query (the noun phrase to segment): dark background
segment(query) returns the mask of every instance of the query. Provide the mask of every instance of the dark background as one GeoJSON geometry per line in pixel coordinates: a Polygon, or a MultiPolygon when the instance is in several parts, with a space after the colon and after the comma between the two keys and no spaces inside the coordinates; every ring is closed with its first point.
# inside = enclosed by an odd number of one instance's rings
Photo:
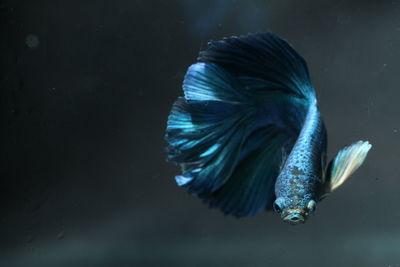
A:
{"type": "Polygon", "coordinates": [[[69,266],[383,266],[400,266],[400,121],[399,117],[400,79],[400,1],[244,0],[213,0],[149,1],[129,0],[63,1],[57,0],[23,1],[0,1],[0,42],[1,64],[0,91],[1,116],[0,163],[0,266],[69,266]],[[179,170],[165,161],[163,138],[167,115],[174,99],[181,94],[180,86],[186,69],[209,40],[269,29],[290,41],[307,60],[328,130],[330,158],[345,145],[360,139],[369,141],[374,145],[364,165],[344,186],[318,205],[316,214],[304,225],[294,227],[283,223],[275,213],[265,213],[246,219],[235,219],[209,208],[176,186],[173,177],[179,170]]]}

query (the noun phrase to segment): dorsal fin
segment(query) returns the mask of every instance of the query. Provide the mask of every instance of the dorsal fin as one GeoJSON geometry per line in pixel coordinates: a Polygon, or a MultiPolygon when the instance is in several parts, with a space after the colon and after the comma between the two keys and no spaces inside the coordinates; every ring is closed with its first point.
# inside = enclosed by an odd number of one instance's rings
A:
{"type": "Polygon", "coordinates": [[[289,44],[272,33],[267,32],[227,38],[220,41],[210,43],[208,49],[200,53],[199,61],[188,69],[183,85],[184,95],[175,102],[168,120],[166,139],[169,143],[168,158],[182,167],[182,174],[176,177],[177,183],[191,193],[197,195],[213,207],[218,207],[226,213],[238,216],[247,216],[256,214],[265,208],[269,208],[274,200],[274,186],[284,155],[289,153],[301,129],[310,103],[315,97],[305,61],[289,44]]]}

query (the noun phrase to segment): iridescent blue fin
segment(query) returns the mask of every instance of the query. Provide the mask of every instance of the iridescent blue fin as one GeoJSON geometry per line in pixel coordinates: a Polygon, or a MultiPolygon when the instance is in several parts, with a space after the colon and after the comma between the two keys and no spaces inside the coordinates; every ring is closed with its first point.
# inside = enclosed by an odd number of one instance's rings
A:
{"type": "Polygon", "coordinates": [[[169,144],[168,151],[168,159],[178,164],[182,170],[182,174],[176,177],[177,183],[189,192],[198,196],[213,207],[217,207],[226,213],[238,216],[254,215],[266,208],[270,208],[274,199],[274,184],[285,154],[289,153],[301,129],[309,105],[315,98],[305,61],[294,50],[288,43],[270,32],[227,38],[220,41],[210,43],[208,49],[200,53],[199,61],[188,69],[183,85],[184,97],[179,98],[174,104],[169,118],[165,137],[169,144]]]}
{"type": "Polygon", "coordinates": [[[368,153],[372,146],[368,141],[359,141],[355,143],[342,149],[330,163],[327,170],[327,178],[325,182],[323,196],[333,191],[339,187],[361,166],[365,159],[368,153]]]}
{"type": "Polygon", "coordinates": [[[278,90],[284,93],[294,94],[303,98],[315,98],[315,92],[312,86],[306,62],[293,48],[289,43],[277,36],[269,32],[265,32],[236,37],[236,36],[225,38],[220,41],[210,42],[207,50],[201,52],[197,61],[204,62],[209,62],[217,64],[238,78],[248,89],[268,91],[274,90],[278,90]]]}

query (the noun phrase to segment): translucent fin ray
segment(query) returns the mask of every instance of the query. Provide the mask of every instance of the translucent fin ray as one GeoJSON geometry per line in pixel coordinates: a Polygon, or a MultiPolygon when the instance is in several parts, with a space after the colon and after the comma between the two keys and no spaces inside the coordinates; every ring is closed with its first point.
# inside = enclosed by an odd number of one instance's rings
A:
{"type": "Polygon", "coordinates": [[[341,150],[334,159],[333,159],[329,168],[330,172],[328,175],[327,185],[328,187],[327,191],[331,192],[338,188],[361,166],[365,159],[368,153],[372,146],[368,141],[359,141],[341,150]]]}

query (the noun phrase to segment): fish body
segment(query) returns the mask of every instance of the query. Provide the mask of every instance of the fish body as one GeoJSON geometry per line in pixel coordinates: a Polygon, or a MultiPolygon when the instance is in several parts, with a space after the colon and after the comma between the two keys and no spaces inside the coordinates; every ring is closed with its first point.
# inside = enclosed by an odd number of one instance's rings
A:
{"type": "Polygon", "coordinates": [[[279,203],[285,203],[286,209],[277,207],[276,210],[281,209],[282,218],[286,221],[293,223],[303,222],[310,212],[311,214],[316,207],[310,207],[319,197],[319,193],[325,168],[327,142],[326,131],[315,100],[310,106],[302,129],[298,138],[277,179],[275,187],[275,194],[279,203]]]}
{"type": "Polygon", "coordinates": [[[264,210],[275,209],[281,216],[283,220],[292,224],[303,222],[315,211],[316,203],[343,183],[363,162],[371,146],[368,142],[359,141],[341,151],[327,166],[326,161],[327,140],[326,131],[317,103],[316,94],[311,82],[305,60],[298,54],[288,42],[269,32],[229,37],[219,41],[210,42],[207,50],[200,52],[198,62],[189,67],[183,83],[184,96],[179,98],[174,104],[168,119],[165,137],[168,143],[168,159],[181,167],[182,174],[175,177],[177,184],[214,207],[221,209],[224,213],[239,217],[252,216],[264,210]]]}

